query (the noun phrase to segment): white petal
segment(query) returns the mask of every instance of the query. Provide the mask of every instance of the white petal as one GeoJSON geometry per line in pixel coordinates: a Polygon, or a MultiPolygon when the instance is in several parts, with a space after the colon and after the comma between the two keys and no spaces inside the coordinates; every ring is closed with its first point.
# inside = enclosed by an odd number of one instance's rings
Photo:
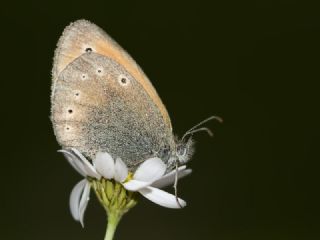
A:
{"type": "Polygon", "coordinates": [[[117,158],[115,164],[115,172],[114,179],[118,182],[124,182],[128,175],[128,170],[126,164],[119,158],[117,158]]]}
{"type": "Polygon", "coordinates": [[[75,154],[82,162],[86,171],[88,176],[93,177],[99,179],[101,178],[100,174],[98,174],[92,165],[78,150],[74,148],[72,148],[72,150],[75,154]]]}
{"type": "MultiPolygon", "coordinates": [[[[145,197],[151,201],[161,206],[169,208],[181,208],[177,202],[177,200],[175,196],[159,189],[151,187],[148,187],[141,189],[139,192],[145,197]]],[[[186,206],[186,202],[183,200],[179,198],[178,199],[178,200],[181,206],[184,207],[186,206]]]]}
{"type": "Polygon", "coordinates": [[[82,162],[77,159],[71,152],[64,150],[59,150],[58,152],[64,153],[63,154],[73,168],[80,174],[85,177],[87,174],[83,165],[82,162]]]}
{"type": "Polygon", "coordinates": [[[159,158],[150,158],[142,163],[138,168],[134,174],[133,179],[146,182],[153,182],[162,177],[166,170],[166,164],[159,158]]]}
{"type": "Polygon", "coordinates": [[[86,181],[86,184],[83,191],[82,196],[80,200],[79,209],[79,220],[82,226],[83,228],[84,226],[84,221],[83,223],[84,214],[88,204],[90,197],[89,199],[90,193],[90,185],[89,181],[86,181]]]}
{"type": "Polygon", "coordinates": [[[127,190],[132,191],[137,191],[141,189],[151,185],[153,183],[149,182],[145,182],[137,180],[133,180],[135,179],[131,180],[123,184],[123,185],[127,190]]]}
{"type": "Polygon", "coordinates": [[[86,185],[87,180],[85,178],[75,185],[71,192],[70,196],[69,203],[71,214],[76,221],[79,221],[80,219],[79,210],[80,202],[81,196],[82,198],[83,191],[86,185]]]}
{"type": "Polygon", "coordinates": [[[96,155],[96,156],[93,163],[97,172],[107,179],[111,179],[114,177],[115,167],[115,163],[113,159],[110,154],[106,153],[98,152],[96,155]]]}
{"type": "MultiPolygon", "coordinates": [[[[170,185],[174,183],[175,179],[176,170],[174,170],[170,172],[162,177],[158,180],[153,183],[152,182],[152,186],[158,188],[162,188],[170,185]]],[[[178,179],[182,178],[190,174],[193,171],[190,169],[185,169],[186,167],[185,165],[178,168],[178,179]]]]}

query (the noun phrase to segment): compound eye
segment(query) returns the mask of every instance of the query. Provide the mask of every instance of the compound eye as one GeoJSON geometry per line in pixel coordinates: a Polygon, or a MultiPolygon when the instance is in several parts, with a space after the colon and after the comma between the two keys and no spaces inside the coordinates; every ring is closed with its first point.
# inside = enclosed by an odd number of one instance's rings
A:
{"type": "Polygon", "coordinates": [[[186,149],[185,145],[178,145],[177,148],[177,154],[181,156],[182,156],[186,153],[186,149]]]}

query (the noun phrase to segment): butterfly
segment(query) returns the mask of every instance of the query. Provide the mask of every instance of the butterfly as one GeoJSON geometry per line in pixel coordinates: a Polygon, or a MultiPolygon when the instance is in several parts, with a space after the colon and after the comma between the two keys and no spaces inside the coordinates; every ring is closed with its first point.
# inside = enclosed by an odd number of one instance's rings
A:
{"type": "Polygon", "coordinates": [[[107,152],[115,157],[119,157],[127,165],[129,170],[133,171],[144,161],[152,157],[159,157],[167,166],[168,171],[181,164],[185,163],[191,158],[193,151],[192,133],[204,130],[211,134],[210,130],[206,128],[198,128],[204,123],[210,120],[219,118],[213,116],[203,121],[187,131],[180,140],[173,134],[170,116],[152,84],[142,70],[126,51],[121,48],[109,35],[96,25],[86,20],[79,20],[66,27],[58,43],[55,53],[52,73],[51,118],[57,140],[63,149],[76,149],[89,159],[93,159],[98,152],[107,152]]]}

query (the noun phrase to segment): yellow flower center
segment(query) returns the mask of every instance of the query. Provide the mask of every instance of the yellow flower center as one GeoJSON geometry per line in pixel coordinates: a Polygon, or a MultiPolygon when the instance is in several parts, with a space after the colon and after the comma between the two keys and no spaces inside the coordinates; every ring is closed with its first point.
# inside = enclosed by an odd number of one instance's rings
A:
{"type": "Polygon", "coordinates": [[[127,182],[133,179],[133,173],[131,172],[129,172],[127,176],[127,177],[124,182],[127,182]]]}
{"type": "MultiPolygon", "coordinates": [[[[137,194],[133,192],[127,191],[122,185],[122,184],[112,179],[101,178],[100,180],[94,179],[89,179],[91,185],[94,190],[99,201],[104,208],[108,212],[112,212],[116,211],[121,215],[128,211],[131,208],[136,205],[137,201],[137,194]]],[[[132,179],[133,174],[129,173],[126,181],[132,179]]]]}

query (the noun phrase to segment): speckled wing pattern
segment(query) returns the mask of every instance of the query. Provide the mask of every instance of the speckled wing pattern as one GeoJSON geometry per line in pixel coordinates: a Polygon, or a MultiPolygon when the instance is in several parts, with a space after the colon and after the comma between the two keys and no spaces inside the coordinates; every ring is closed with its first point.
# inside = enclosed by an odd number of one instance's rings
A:
{"type": "Polygon", "coordinates": [[[152,85],[142,71],[126,52],[119,47],[110,37],[94,24],[84,20],[80,20],[67,27],[59,41],[55,56],[53,70],[52,97],[52,113],[51,117],[58,142],[64,148],[76,148],[86,156],[92,159],[98,151],[108,152],[115,157],[119,157],[132,169],[149,157],[158,156],[165,149],[174,148],[174,140],[169,116],[166,110],[152,85]]]}

